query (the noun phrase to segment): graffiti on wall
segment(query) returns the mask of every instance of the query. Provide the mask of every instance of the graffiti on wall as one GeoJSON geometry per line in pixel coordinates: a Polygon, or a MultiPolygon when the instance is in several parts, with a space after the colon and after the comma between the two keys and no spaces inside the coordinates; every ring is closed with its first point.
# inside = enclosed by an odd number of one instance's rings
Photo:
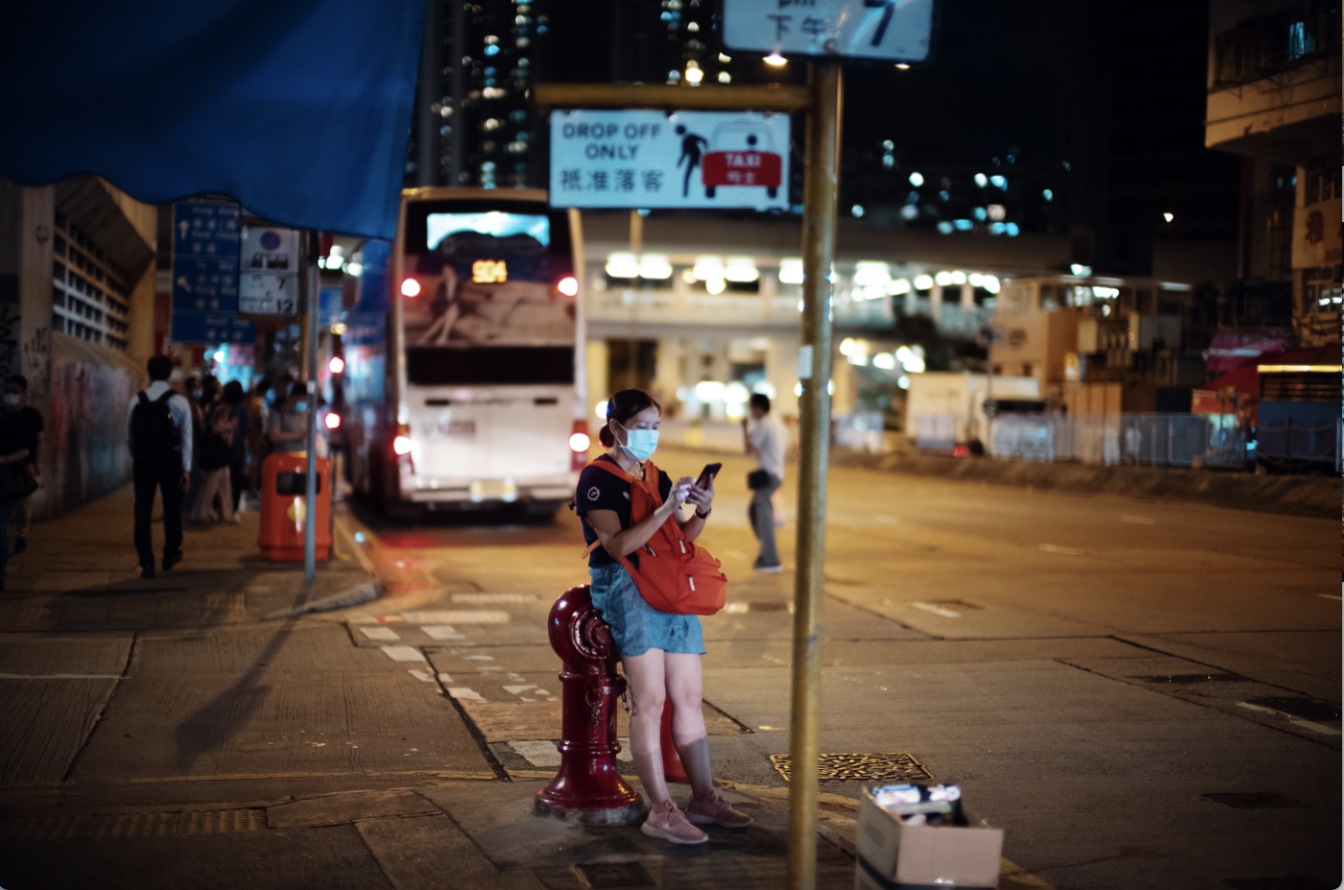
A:
{"type": "Polygon", "coordinates": [[[20,346],[20,316],[18,303],[0,303],[0,379],[11,374],[18,373],[21,359],[20,346]]]}

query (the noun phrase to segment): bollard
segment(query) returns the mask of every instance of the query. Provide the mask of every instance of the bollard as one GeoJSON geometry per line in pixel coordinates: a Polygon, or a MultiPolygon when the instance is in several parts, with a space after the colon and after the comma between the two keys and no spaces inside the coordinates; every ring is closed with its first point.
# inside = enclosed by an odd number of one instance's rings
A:
{"type": "Polygon", "coordinates": [[[562,761],[556,777],[535,796],[534,813],[590,824],[633,824],[643,819],[642,797],[620,776],[615,754],[621,749],[617,740],[615,700],[625,690],[625,680],[616,671],[616,662],[610,630],[593,608],[587,584],[567,590],[553,605],[548,620],[549,641],[562,660],[562,738],[558,746],[562,761]]]}

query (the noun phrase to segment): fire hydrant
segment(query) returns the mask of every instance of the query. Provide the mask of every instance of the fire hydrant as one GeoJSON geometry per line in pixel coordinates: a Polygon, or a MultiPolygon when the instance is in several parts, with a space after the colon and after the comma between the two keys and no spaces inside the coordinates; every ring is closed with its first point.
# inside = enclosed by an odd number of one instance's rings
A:
{"type": "Polygon", "coordinates": [[[589,824],[633,824],[643,817],[642,797],[621,778],[615,755],[621,749],[617,736],[615,702],[626,688],[626,680],[616,672],[616,661],[610,629],[595,612],[587,584],[567,590],[553,605],[548,620],[549,641],[562,660],[562,738],[558,746],[562,761],[555,779],[535,795],[535,814],[554,816],[589,824]]]}

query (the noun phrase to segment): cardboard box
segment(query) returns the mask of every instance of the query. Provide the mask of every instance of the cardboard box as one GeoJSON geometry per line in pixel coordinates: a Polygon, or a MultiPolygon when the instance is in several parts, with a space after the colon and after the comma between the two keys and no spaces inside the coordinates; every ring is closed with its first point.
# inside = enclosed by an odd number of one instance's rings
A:
{"type": "Polygon", "coordinates": [[[982,827],[904,826],[896,816],[878,807],[869,790],[865,789],[861,796],[857,836],[857,851],[873,873],[867,874],[861,862],[857,868],[856,889],[889,890],[910,886],[928,886],[991,889],[997,887],[1003,839],[1003,830],[982,827]]]}

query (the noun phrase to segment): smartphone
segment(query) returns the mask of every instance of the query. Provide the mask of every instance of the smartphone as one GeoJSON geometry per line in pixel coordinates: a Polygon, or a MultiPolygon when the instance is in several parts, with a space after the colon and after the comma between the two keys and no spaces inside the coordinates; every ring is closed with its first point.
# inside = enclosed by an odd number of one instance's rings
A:
{"type": "Polygon", "coordinates": [[[707,486],[708,481],[716,477],[722,467],[722,463],[712,463],[705,466],[696,482],[696,486],[703,488],[707,486]]]}

